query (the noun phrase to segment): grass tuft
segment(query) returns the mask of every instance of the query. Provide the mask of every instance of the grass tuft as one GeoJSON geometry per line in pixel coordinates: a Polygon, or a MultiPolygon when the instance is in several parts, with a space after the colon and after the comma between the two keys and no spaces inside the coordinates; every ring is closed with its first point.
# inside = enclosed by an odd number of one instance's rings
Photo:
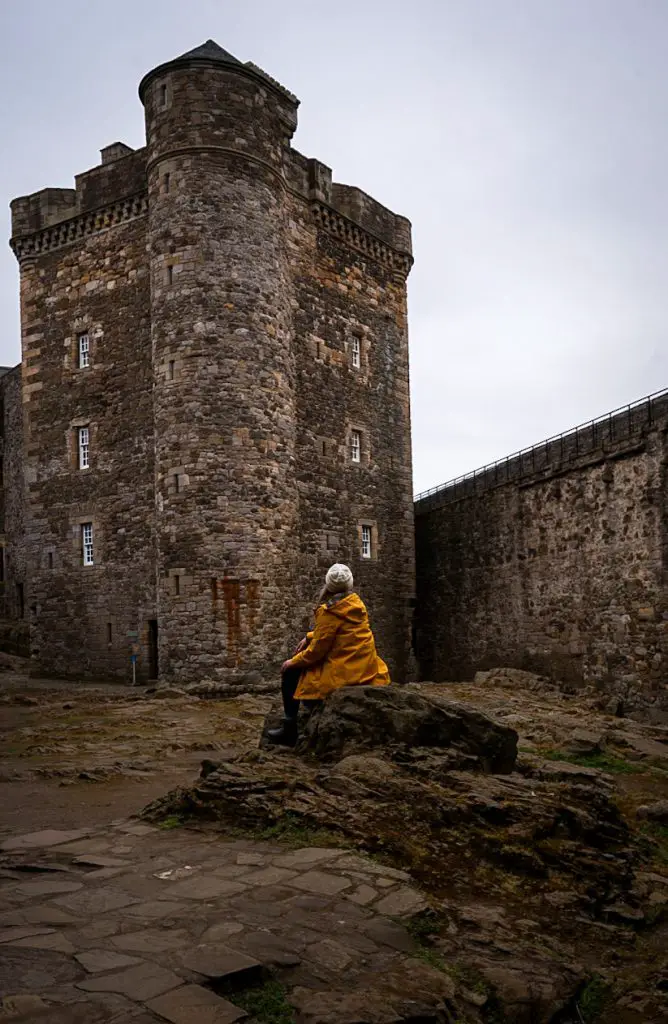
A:
{"type": "Polygon", "coordinates": [[[345,844],[341,836],[324,827],[306,825],[298,816],[287,814],[280,818],[273,824],[254,832],[255,837],[261,840],[274,841],[297,847],[315,846],[326,847],[339,847],[345,844]]]}
{"type": "Polygon", "coordinates": [[[588,768],[598,769],[613,774],[636,774],[641,773],[646,770],[641,766],[606,752],[599,752],[588,754],[574,754],[559,750],[548,750],[542,752],[541,756],[548,760],[565,762],[588,768]]]}
{"type": "Polygon", "coordinates": [[[578,996],[576,1004],[584,1024],[595,1024],[602,1019],[602,1015],[611,987],[599,976],[595,974],[586,984],[578,996]]]}
{"type": "Polygon", "coordinates": [[[183,827],[186,823],[184,819],[174,815],[170,815],[158,822],[158,827],[165,830],[169,830],[183,827]]]}
{"type": "Polygon", "coordinates": [[[235,1005],[247,1012],[257,1024],[294,1024],[294,1011],[287,1001],[285,987],[273,978],[259,987],[250,989],[240,993],[235,993],[233,997],[235,1005]]]}

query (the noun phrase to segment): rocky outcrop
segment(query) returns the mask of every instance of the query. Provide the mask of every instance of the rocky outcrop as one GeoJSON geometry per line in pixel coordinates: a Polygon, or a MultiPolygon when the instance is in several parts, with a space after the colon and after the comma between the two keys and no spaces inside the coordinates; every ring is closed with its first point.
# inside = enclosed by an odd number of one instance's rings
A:
{"type": "MultiPolygon", "coordinates": [[[[577,1021],[578,993],[586,991],[592,961],[604,962],[610,947],[628,948],[635,934],[653,930],[663,914],[668,890],[657,875],[642,868],[649,838],[634,836],[616,803],[612,776],[588,762],[616,765],[620,739],[613,724],[543,703],[545,735],[553,747],[557,728],[565,757],[584,758],[583,765],[540,755],[536,750],[518,752],[515,726],[532,713],[505,689],[500,698],[484,688],[506,719],[503,723],[468,702],[448,700],[446,688],[422,686],[344,689],[302,717],[298,747],[294,751],[267,745],[203,765],[201,777],[188,789],[176,791],[147,809],[150,819],[170,815],[202,818],[256,831],[289,823],[298,829],[327,830],[409,871],[424,888],[434,922],[425,926],[423,910],[418,916],[416,931],[429,934],[425,953],[430,964],[446,964],[458,979],[458,1001],[466,991],[471,1000],[470,1020],[495,1018],[534,1024],[577,1021]],[[587,948],[586,964],[574,957],[574,948],[587,948]]],[[[355,1006],[364,994],[350,991],[334,1000],[294,992],[304,1021],[357,1021],[355,1006]]],[[[265,729],[281,718],[278,707],[265,721],[265,729]]],[[[644,736],[650,754],[660,745],[644,736]]],[[[646,821],[662,820],[653,810],[646,821]]]]}
{"type": "Polygon", "coordinates": [[[297,753],[311,754],[324,762],[339,760],[347,755],[369,750],[383,749],[391,754],[402,749],[426,748],[438,751],[450,751],[461,754],[474,766],[485,772],[506,773],[513,771],[517,756],[517,733],[507,726],[500,725],[487,716],[469,707],[442,698],[422,696],[415,687],[384,687],[361,686],[343,688],[315,707],[304,723],[297,753]]]}

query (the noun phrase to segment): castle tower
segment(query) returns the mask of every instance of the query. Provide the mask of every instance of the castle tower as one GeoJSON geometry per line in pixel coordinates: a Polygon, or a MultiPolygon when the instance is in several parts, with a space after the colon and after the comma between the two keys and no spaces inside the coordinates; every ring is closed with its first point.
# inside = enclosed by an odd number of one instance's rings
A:
{"type": "Polygon", "coordinates": [[[32,670],[46,675],[188,682],[212,678],[231,691],[276,686],[278,668],[310,618],[326,568],[335,560],[349,563],[369,611],[378,646],[396,682],[410,678],[414,563],[406,281],[412,264],[410,223],[355,186],[334,182],[329,168],[292,147],[298,100],[253,63],[242,63],[211,41],[147,73],[139,88],[146,115],[147,145],[135,150],[118,140],[102,148],[100,163],[75,176],[74,188],[47,188],[12,202],[12,245],[21,269],[22,368],[20,409],[18,384],[5,395],[22,427],[7,444],[7,479],[24,481],[19,494],[6,494],[17,512],[7,530],[8,572],[4,590],[16,594],[12,615],[30,635],[32,670]]]}
{"type": "Polygon", "coordinates": [[[227,681],[256,670],[271,678],[283,658],[286,640],[294,631],[286,595],[292,591],[298,559],[297,492],[294,468],[295,408],[291,278],[287,264],[285,160],[296,124],[297,99],[253,65],[245,65],[211,41],[149,72],[138,87],[146,115],[149,213],[148,232],[154,389],[156,529],[160,675],[166,679],[210,676],[227,681]]]}

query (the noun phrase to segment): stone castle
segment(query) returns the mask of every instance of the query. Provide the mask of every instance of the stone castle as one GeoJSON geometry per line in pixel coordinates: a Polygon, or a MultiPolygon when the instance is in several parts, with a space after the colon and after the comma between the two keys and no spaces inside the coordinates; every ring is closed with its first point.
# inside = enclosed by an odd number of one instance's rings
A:
{"type": "Polygon", "coordinates": [[[406,289],[412,259],[410,225],[356,188],[333,183],[329,168],[291,148],[298,100],[254,64],[242,63],[211,41],[147,73],[138,90],[146,112],[146,147],[136,151],[118,142],[102,150],[102,164],[76,177],[76,189],[48,189],[12,202],[13,246],[21,271],[22,365],[0,375],[2,446],[0,502],[0,647],[30,654],[33,673],[132,679],[131,660],[139,680],[192,681],[213,678],[227,692],[275,684],[278,667],[307,624],[324,570],[333,561],[349,561],[370,611],[379,647],[397,681],[414,677],[416,653],[422,679],[470,679],[478,669],[506,666],[538,672],[602,692],[614,708],[641,707],[668,717],[668,393],[662,393],[412,499],[406,289]]]}
{"type": "Polygon", "coordinates": [[[291,147],[299,100],[265,72],[209,42],[149,72],[138,87],[146,119],[146,146],[136,151],[119,142],[102,149],[100,165],[75,177],[75,189],[52,188],[12,201],[12,247],[20,266],[22,364],[1,377],[3,438],[2,553],[5,647],[29,652],[34,673],[130,679],[133,658],[138,679],[216,680],[233,692],[271,679],[308,622],[325,568],[334,561],[348,561],[370,609],[378,646],[398,681],[407,678],[414,599],[414,549],[406,297],[406,280],[412,264],[410,224],[355,187],[333,183],[330,168],[291,147]]]}

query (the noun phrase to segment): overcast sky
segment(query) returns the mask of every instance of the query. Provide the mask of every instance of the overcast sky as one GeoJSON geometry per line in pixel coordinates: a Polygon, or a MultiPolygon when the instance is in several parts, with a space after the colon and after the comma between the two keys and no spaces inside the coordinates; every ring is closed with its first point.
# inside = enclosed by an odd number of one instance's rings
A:
{"type": "MultiPolygon", "coordinates": [[[[2,95],[0,177],[4,236],[9,238],[9,200],[48,186],[72,187],[74,175],[98,163],[100,148],[119,139],[136,148],[144,143],[143,112],[135,90],[144,72],[211,37],[242,60],[253,60],[298,95],[302,103],[295,147],[333,167],[335,180],[357,185],[412,221],[415,258],[409,289],[415,490],[427,488],[668,385],[668,0],[343,0],[320,5],[310,0],[113,0],[3,0],[0,11],[0,89],[2,95]]],[[[6,247],[0,255],[0,362],[19,361],[18,278],[14,257],[6,247]]]]}

